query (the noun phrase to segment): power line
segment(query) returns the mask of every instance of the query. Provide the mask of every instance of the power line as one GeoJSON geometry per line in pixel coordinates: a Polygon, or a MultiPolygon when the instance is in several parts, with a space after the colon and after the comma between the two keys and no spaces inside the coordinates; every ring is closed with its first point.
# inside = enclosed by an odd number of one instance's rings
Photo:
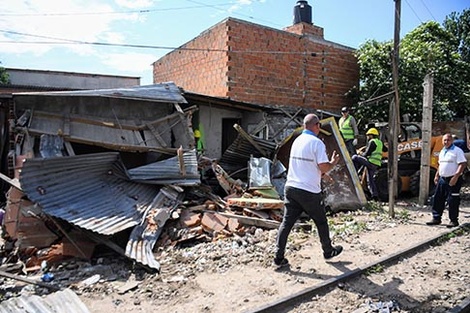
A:
{"type": "MultiPolygon", "coordinates": [[[[80,12],[59,13],[0,13],[0,16],[7,17],[26,17],[30,16],[34,17],[69,16],[101,15],[110,14],[143,14],[157,12],[203,8],[211,8],[226,13],[231,13],[227,10],[221,9],[220,7],[231,5],[235,3],[209,4],[191,0],[186,0],[197,5],[184,7],[151,9],[141,10],[134,10],[114,12],[89,12],[79,13],[80,12]]],[[[32,37],[56,40],[70,43],[94,45],[107,46],[116,46],[137,48],[160,49],[175,50],[179,48],[170,47],[148,46],[142,45],[112,44],[93,42],[78,41],[39,35],[34,35],[10,31],[0,30],[0,32],[32,37]]],[[[16,43],[41,44],[59,44],[55,42],[22,42],[16,41],[16,43]]],[[[254,19],[253,17],[234,12],[234,14],[254,19]]],[[[3,43],[14,43],[11,41],[0,41],[3,43]]],[[[276,24],[269,21],[263,21],[275,25],[276,24]]],[[[181,50],[191,50],[189,49],[178,49],[181,50]]],[[[208,51],[210,50],[202,49],[208,51]]]]}
{"type": "MultiPolygon", "coordinates": [[[[185,0],[188,2],[196,4],[202,5],[208,8],[212,8],[225,13],[231,13],[226,10],[219,9],[216,5],[214,5],[206,4],[202,2],[191,0],[185,0]]],[[[233,12],[234,15],[238,15],[239,16],[248,18],[252,20],[256,20],[255,19],[253,16],[246,15],[241,13],[233,12]]],[[[269,21],[260,19],[256,19],[257,20],[261,22],[265,22],[270,24],[273,25],[282,27],[284,26],[271,22],[273,21],[269,21]]]]}
{"type": "Polygon", "coordinates": [[[405,2],[406,2],[408,6],[414,14],[418,20],[422,23],[423,23],[422,19],[421,19],[411,5],[408,0],[405,0],[405,2]]]}
{"type": "Polygon", "coordinates": [[[172,47],[168,46],[139,45],[135,44],[121,44],[107,43],[97,42],[75,41],[62,42],[52,41],[16,41],[0,40],[0,43],[25,44],[52,45],[90,45],[107,46],[122,47],[133,48],[156,49],[190,51],[215,52],[243,53],[263,54],[294,55],[301,55],[312,56],[314,57],[318,55],[344,55],[341,53],[322,52],[302,51],[286,51],[264,50],[235,50],[223,49],[201,48],[172,47]]]}
{"type": "Polygon", "coordinates": [[[275,26],[284,27],[271,21],[256,18],[252,16],[236,12],[231,12],[221,7],[231,6],[235,3],[206,4],[198,1],[186,0],[187,1],[196,4],[195,6],[180,7],[170,8],[146,9],[139,10],[117,11],[88,12],[79,12],[57,13],[0,13],[0,16],[5,17],[43,17],[66,16],[78,16],[101,15],[110,15],[133,14],[144,14],[158,12],[174,11],[191,10],[191,9],[208,8],[214,9],[226,13],[231,13],[238,16],[245,17],[251,20],[268,23],[275,26]]]}
{"type": "MultiPolygon", "coordinates": [[[[145,13],[159,12],[170,11],[187,10],[192,9],[205,8],[208,6],[203,4],[202,5],[186,7],[167,8],[153,9],[136,10],[122,11],[113,11],[91,12],[80,12],[58,13],[0,13],[0,16],[9,17],[9,16],[14,17],[22,17],[33,16],[38,17],[45,16],[43,17],[58,16],[73,16],[96,15],[104,15],[127,14],[131,14],[136,13],[140,14],[145,13]]],[[[232,3],[225,3],[223,4],[214,5],[214,7],[221,6],[225,6],[232,5],[232,3]]]]}
{"type": "Polygon", "coordinates": [[[425,2],[422,0],[421,1],[423,5],[426,9],[433,19],[435,21],[437,21],[433,14],[432,13],[429,9],[425,2]]]}
{"type": "Polygon", "coordinates": [[[48,36],[36,35],[0,29],[0,32],[11,34],[38,38],[51,39],[57,41],[16,41],[10,40],[0,41],[0,43],[29,44],[61,45],[69,44],[86,45],[107,46],[122,47],[133,48],[156,49],[190,51],[220,52],[242,53],[273,54],[282,55],[282,54],[315,56],[320,55],[343,55],[343,53],[335,53],[319,51],[287,51],[265,50],[234,50],[222,49],[200,48],[175,47],[150,45],[132,44],[120,44],[112,43],[94,42],[75,40],[52,37],[48,36]]]}

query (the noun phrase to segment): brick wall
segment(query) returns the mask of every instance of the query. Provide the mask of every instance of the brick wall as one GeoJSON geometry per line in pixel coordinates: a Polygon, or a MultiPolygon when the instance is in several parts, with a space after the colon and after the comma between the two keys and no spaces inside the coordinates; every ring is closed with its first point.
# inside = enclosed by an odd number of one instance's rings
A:
{"type": "Polygon", "coordinates": [[[284,31],[291,33],[293,33],[299,35],[304,35],[306,34],[318,37],[322,39],[324,38],[324,29],[320,27],[302,22],[301,22],[285,28],[284,27],[284,31]]]}
{"type": "Polygon", "coordinates": [[[154,82],[173,81],[178,85],[189,91],[214,96],[227,96],[234,100],[259,104],[278,105],[292,105],[334,111],[347,104],[344,94],[351,88],[358,85],[359,70],[353,49],[323,40],[323,28],[304,23],[297,24],[285,30],[279,30],[232,18],[228,18],[205,32],[182,47],[189,48],[229,50],[226,52],[190,51],[173,51],[154,63],[154,82]]]}
{"type": "Polygon", "coordinates": [[[227,27],[224,23],[220,23],[207,30],[191,41],[185,44],[178,49],[171,52],[153,63],[153,79],[154,83],[173,81],[178,86],[188,91],[211,96],[223,97],[227,96],[227,35],[227,27]]]}

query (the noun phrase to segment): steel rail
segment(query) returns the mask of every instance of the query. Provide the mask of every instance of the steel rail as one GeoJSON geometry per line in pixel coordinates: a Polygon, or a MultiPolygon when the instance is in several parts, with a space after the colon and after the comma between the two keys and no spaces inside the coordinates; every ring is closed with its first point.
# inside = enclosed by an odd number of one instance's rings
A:
{"type": "MultiPolygon", "coordinates": [[[[350,280],[380,265],[389,265],[393,262],[402,257],[417,253],[421,248],[429,248],[433,243],[438,242],[443,238],[447,237],[451,234],[460,231],[468,232],[470,229],[470,223],[466,223],[459,226],[460,227],[433,237],[404,250],[386,256],[376,261],[349,271],[320,283],[297,292],[270,303],[264,305],[257,308],[246,311],[243,313],[264,313],[279,312],[288,309],[305,301],[310,301],[312,297],[336,285],[336,284],[350,280]]],[[[459,305],[454,308],[447,313],[465,313],[470,312],[470,298],[465,300],[459,305]]]]}

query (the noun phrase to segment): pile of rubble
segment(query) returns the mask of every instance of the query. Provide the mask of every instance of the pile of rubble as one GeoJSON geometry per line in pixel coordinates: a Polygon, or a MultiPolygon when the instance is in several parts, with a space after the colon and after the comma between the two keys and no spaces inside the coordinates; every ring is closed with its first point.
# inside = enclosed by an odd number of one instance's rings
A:
{"type": "MultiPolygon", "coordinates": [[[[220,239],[231,237],[230,246],[249,247],[258,242],[261,230],[277,229],[281,220],[283,207],[282,195],[290,144],[299,132],[295,131],[285,140],[276,143],[245,132],[239,125],[233,125],[239,134],[218,160],[210,159],[197,151],[193,130],[193,113],[199,109],[188,104],[177,87],[172,82],[159,85],[120,89],[16,94],[9,101],[8,158],[8,173],[0,175],[2,182],[8,184],[1,211],[2,241],[0,248],[0,276],[49,289],[57,285],[75,286],[84,277],[70,270],[76,267],[85,272],[102,267],[98,256],[111,252],[146,272],[158,276],[162,265],[170,269],[176,260],[164,258],[166,249],[198,242],[216,242],[220,239]],[[68,274],[60,275],[53,270],[66,267],[68,274]]],[[[330,174],[332,178],[325,186],[325,205],[347,209],[361,207],[365,202],[364,193],[351,174],[353,167],[346,158],[330,174]]],[[[321,137],[331,150],[346,152],[334,118],[323,120],[321,137]]],[[[300,125],[291,118],[286,119],[296,127],[300,125]]],[[[259,253],[266,253],[266,247],[261,247],[259,253]]],[[[219,251],[214,258],[224,257],[219,251]]]]}

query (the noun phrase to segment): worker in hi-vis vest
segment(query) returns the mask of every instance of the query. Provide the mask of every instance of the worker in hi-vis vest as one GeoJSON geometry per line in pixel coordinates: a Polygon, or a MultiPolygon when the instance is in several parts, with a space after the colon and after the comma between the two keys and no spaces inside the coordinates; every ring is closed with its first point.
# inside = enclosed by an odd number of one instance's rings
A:
{"type": "Polygon", "coordinates": [[[204,146],[203,141],[200,130],[199,129],[195,129],[194,132],[194,136],[196,143],[196,147],[198,154],[202,154],[204,151],[204,146]]]}
{"type": "Polygon", "coordinates": [[[356,154],[356,150],[355,146],[357,145],[358,130],[356,121],[353,116],[349,114],[349,107],[343,107],[341,111],[342,115],[339,121],[339,129],[342,135],[347,149],[351,157],[356,154]]]}
{"type": "Polygon", "coordinates": [[[374,178],[377,169],[381,167],[382,153],[388,151],[387,147],[383,143],[379,138],[379,131],[375,128],[370,128],[366,133],[368,141],[365,151],[360,155],[356,154],[352,156],[352,160],[356,170],[360,170],[361,166],[365,166],[367,170],[367,175],[368,187],[370,194],[372,200],[378,200],[378,190],[375,183],[374,178]]]}

